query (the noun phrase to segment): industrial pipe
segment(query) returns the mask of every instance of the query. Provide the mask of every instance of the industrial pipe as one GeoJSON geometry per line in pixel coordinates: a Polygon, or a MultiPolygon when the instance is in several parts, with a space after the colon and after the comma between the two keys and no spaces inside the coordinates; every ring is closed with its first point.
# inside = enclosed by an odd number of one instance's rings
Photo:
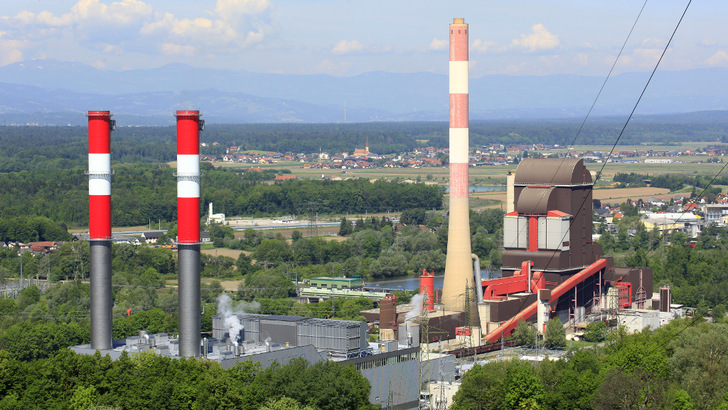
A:
{"type": "Polygon", "coordinates": [[[427,299],[424,304],[428,312],[435,312],[434,303],[435,296],[434,281],[434,272],[428,273],[426,269],[424,269],[420,277],[420,294],[427,299]]]}
{"type": "MultiPolygon", "coordinates": [[[[550,303],[555,303],[564,294],[572,289],[577,285],[597,272],[607,267],[607,263],[606,259],[599,259],[563,282],[551,290],[550,299],[550,303]]],[[[539,301],[533,303],[494,330],[487,334],[484,338],[490,343],[494,343],[504,335],[510,336],[520,320],[527,320],[532,316],[537,313],[537,309],[539,301]]]]}
{"type": "Polygon", "coordinates": [[[482,280],[480,262],[479,258],[474,252],[471,256],[473,262],[473,266],[475,281],[476,289],[475,287],[477,301],[479,304],[483,302],[483,297],[482,280]]]}
{"type": "Polygon", "coordinates": [[[110,147],[110,133],[116,123],[111,118],[112,114],[108,111],[88,111],[88,123],[89,151],[88,158],[89,194],[90,294],[91,322],[91,348],[97,350],[106,350],[112,348],[112,316],[111,255],[111,174],[110,147]]]}

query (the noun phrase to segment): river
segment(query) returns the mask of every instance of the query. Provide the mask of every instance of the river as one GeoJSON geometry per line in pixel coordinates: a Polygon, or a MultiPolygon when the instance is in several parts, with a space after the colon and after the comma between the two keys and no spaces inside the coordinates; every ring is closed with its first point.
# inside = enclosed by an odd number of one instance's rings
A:
{"type": "MultiPolygon", "coordinates": [[[[419,277],[399,277],[401,278],[389,279],[370,280],[363,282],[365,283],[365,287],[375,289],[390,289],[405,290],[409,291],[419,289],[419,277]]],[[[435,289],[441,289],[443,286],[444,276],[435,276],[435,289]]],[[[488,279],[489,277],[490,271],[486,270],[482,270],[481,273],[483,279],[488,279]]],[[[494,276],[499,274],[499,272],[493,272],[494,276]]]]}

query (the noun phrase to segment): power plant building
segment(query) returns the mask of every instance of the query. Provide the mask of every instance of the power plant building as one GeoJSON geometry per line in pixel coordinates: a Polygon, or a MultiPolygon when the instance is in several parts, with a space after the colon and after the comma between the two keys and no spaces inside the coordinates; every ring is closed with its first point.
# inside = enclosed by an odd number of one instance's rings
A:
{"type": "MultiPolygon", "coordinates": [[[[354,365],[371,383],[370,402],[384,406],[407,409],[418,409],[420,386],[433,380],[422,372],[424,364],[437,369],[434,380],[449,381],[450,375],[441,375],[454,367],[454,355],[435,355],[422,361],[419,345],[437,343],[447,349],[477,348],[511,335],[520,319],[537,322],[541,331],[552,316],[576,323],[591,312],[650,307],[652,296],[652,271],[648,268],[614,268],[612,259],[603,257],[600,246],[592,241],[592,176],[581,159],[523,159],[515,172],[509,172],[503,231],[502,277],[481,279],[479,258],[472,254],[470,237],[469,174],[469,26],[459,17],[449,25],[450,182],[447,254],[443,290],[435,289],[433,273],[424,272],[420,278],[421,299],[409,307],[397,306],[395,295],[368,293],[380,302],[380,308],[361,312],[368,322],[380,328],[380,342],[370,344],[366,322],[225,312],[212,317],[212,338],[201,338],[200,255],[200,176],[199,133],[205,126],[198,111],[177,111],[177,165],[179,289],[179,336],[144,333],[118,341],[111,340],[111,253],[110,212],[111,173],[108,135],[113,125],[108,111],[89,111],[89,178],[91,265],[91,344],[72,347],[78,353],[93,354],[97,351],[117,359],[124,352],[152,351],[172,358],[195,357],[218,361],[224,368],[249,359],[263,366],[303,358],[312,363],[326,359],[354,365]]],[[[361,279],[316,278],[307,292],[299,296],[311,301],[360,292],[361,279]]],[[[661,323],[671,314],[671,298],[667,288],[659,305],[661,312],[630,321],[633,325],[661,323]]]]}

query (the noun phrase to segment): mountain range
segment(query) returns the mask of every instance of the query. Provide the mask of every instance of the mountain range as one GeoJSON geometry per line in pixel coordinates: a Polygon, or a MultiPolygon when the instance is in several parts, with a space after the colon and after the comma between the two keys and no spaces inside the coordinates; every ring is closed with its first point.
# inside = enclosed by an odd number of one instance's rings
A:
{"type": "MultiPolygon", "coordinates": [[[[82,125],[85,121],[84,112],[88,110],[111,110],[116,116],[119,125],[170,125],[174,123],[173,112],[178,109],[200,109],[207,121],[219,123],[334,122],[406,121],[446,121],[448,117],[448,76],[442,74],[373,72],[347,77],[323,75],[294,75],[200,68],[182,64],[172,64],[152,69],[119,70],[99,69],[88,65],[51,60],[33,60],[0,67],[0,124],[82,125]]],[[[471,120],[566,118],[577,119],[585,117],[605,78],[571,75],[529,76],[489,75],[470,79],[470,116],[471,120]]],[[[635,114],[642,115],[728,109],[725,96],[728,92],[728,69],[714,68],[693,70],[656,72],[635,114]]],[[[610,77],[592,112],[594,116],[629,115],[649,77],[649,73],[625,73],[610,77]]]]}

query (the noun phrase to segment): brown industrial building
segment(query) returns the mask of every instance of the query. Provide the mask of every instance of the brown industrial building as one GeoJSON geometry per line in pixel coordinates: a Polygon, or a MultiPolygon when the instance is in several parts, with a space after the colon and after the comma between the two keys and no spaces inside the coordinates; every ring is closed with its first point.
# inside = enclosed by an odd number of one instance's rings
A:
{"type": "MultiPolygon", "coordinates": [[[[509,175],[507,210],[504,220],[502,278],[480,280],[479,266],[474,270],[475,282],[481,285],[476,289],[479,326],[467,323],[466,312],[443,310],[441,304],[433,310],[409,319],[420,324],[421,340],[430,342],[454,339],[472,329],[473,334],[483,335],[481,342],[494,342],[502,337],[511,335],[519,319],[537,321],[542,326],[551,316],[575,323],[584,315],[601,310],[651,307],[653,279],[650,268],[614,267],[612,259],[603,257],[600,245],[592,241],[592,176],[581,159],[523,159],[515,173],[509,175]]],[[[369,322],[379,322],[383,338],[396,339],[399,327],[403,325],[408,312],[419,307],[397,306],[393,298],[382,299],[380,308],[361,312],[369,322]]]]}

